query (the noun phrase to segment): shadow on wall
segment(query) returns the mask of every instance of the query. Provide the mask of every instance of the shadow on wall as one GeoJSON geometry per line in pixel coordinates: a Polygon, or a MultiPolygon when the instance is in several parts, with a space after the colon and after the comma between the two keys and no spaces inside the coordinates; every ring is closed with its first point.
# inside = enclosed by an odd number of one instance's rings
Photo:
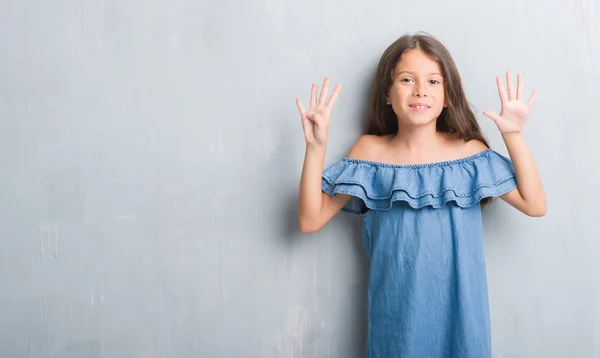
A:
{"type": "MultiPolygon", "coordinates": [[[[278,179],[287,182],[280,198],[281,203],[279,216],[282,220],[279,224],[281,249],[286,251],[298,249],[303,250],[315,242],[311,238],[317,234],[317,240],[336,240],[335,245],[346,246],[352,257],[348,259],[353,267],[349,275],[353,278],[347,283],[337,283],[344,292],[344,302],[330,302],[331,308],[323,308],[324,312],[333,311],[335,324],[326,328],[315,326],[303,334],[301,345],[304,349],[303,354],[307,354],[311,351],[320,352],[322,348],[336,355],[350,358],[363,356],[366,350],[367,318],[368,260],[362,242],[362,221],[360,217],[340,212],[318,233],[306,234],[300,232],[298,220],[298,196],[300,172],[295,177],[288,174],[298,172],[298,166],[302,164],[303,158],[296,157],[295,151],[285,149],[280,151],[272,164],[282,169],[282,174],[278,179]],[[319,347],[322,340],[316,337],[323,335],[337,336],[337,332],[324,332],[341,326],[339,324],[347,324],[343,337],[336,338],[336,347],[319,347]],[[331,237],[324,237],[323,232],[332,233],[331,237]],[[339,322],[337,317],[343,317],[343,323],[339,322]]],[[[348,131],[356,132],[356,140],[362,133],[366,124],[367,104],[377,64],[376,60],[372,67],[359,82],[368,86],[345,86],[349,99],[357,96],[350,91],[360,91],[359,98],[365,98],[361,103],[346,103],[343,108],[337,108],[334,120],[339,120],[343,117],[343,124],[330,129],[330,137],[341,134],[346,136],[348,131]]],[[[303,141],[303,134],[299,115],[295,110],[295,102],[290,105],[276,109],[275,118],[285,118],[296,125],[287,125],[280,127],[281,143],[300,143],[298,137],[303,141]]],[[[332,275],[328,279],[339,281],[339,277],[332,275]]],[[[345,151],[350,150],[350,145],[345,151]]]]}
{"type": "MultiPolygon", "coordinates": [[[[344,302],[330,302],[331,308],[324,308],[325,312],[335,311],[335,317],[344,317],[344,321],[349,325],[343,337],[340,337],[338,346],[333,348],[338,356],[351,357],[361,357],[366,348],[367,316],[368,260],[362,242],[362,222],[360,217],[340,212],[319,232],[312,234],[304,234],[300,232],[298,222],[298,194],[287,196],[292,199],[286,201],[283,210],[285,210],[282,238],[282,244],[287,249],[312,242],[311,235],[321,235],[329,227],[334,226],[333,237],[320,237],[316,240],[340,240],[339,245],[350,245],[352,253],[351,265],[356,265],[351,274],[352,278],[347,287],[342,288],[344,292],[344,302]]],[[[320,350],[315,346],[316,340],[311,342],[310,337],[316,337],[324,333],[336,336],[336,332],[320,332],[323,328],[313,327],[314,331],[305,333],[303,345],[306,353],[312,348],[317,352],[320,350]]],[[[339,326],[339,322],[324,329],[327,330],[339,326]]],[[[340,280],[335,275],[329,275],[330,280],[340,280]]],[[[339,286],[345,286],[342,282],[339,286]]]]}

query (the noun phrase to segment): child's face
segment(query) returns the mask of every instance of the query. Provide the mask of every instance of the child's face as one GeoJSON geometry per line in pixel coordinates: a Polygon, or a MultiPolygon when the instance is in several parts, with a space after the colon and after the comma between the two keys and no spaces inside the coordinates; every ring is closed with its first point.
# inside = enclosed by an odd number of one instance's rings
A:
{"type": "Polygon", "coordinates": [[[434,123],[445,106],[444,80],[438,63],[429,57],[422,51],[418,49],[405,51],[394,70],[392,85],[388,93],[387,103],[392,105],[394,111],[399,119],[400,123],[419,125],[434,123]]]}

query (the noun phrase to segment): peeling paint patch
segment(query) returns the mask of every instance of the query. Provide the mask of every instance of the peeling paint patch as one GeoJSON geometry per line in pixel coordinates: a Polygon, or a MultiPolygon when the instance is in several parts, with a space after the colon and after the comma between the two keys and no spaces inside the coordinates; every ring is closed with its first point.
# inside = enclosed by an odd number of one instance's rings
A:
{"type": "Polygon", "coordinates": [[[52,347],[48,325],[48,312],[46,304],[46,288],[45,265],[45,251],[51,247],[53,247],[54,257],[58,257],[58,224],[52,223],[41,223],[39,226],[40,258],[40,280],[41,298],[42,312],[44,323],[44,332],[48,347],[52,347]]]}
{"type": "Polygon", "coordinates": [[[598,61],[600,58],[598,46],[600,46],[600,28],[597,21],[595,21],[595,0],[573,0],[575,15],[578,21],[583,27],[587,52],[587,60],[589,61],[596,71],[600,71],[598,61]]]}
{"type": "Polygon", "coordinates": [[[304,357],[304,349],[305,337],[309,327],[309,311],[307,308],[300,306],[294,306],[286,317],[285,328],[286,337],[287,339],[285,353],[286,353],[285,357],[290,358],[299,358],[304,357]]]}

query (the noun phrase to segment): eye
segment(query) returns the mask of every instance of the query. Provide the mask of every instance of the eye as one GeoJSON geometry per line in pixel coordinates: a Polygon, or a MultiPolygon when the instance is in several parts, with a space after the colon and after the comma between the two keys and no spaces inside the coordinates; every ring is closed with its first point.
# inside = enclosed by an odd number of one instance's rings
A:
{"type": "Polygon", "coordinates": [[[400,80],[402,81],[400,82],[408,82],[413,80],[410,78],[404,78],[400,80]]]}
{"type": "Polygon", "coordinates": [[[441,83],[437,80],[430,80],[430,83],[435,84],[439,84],[441,83]]]}

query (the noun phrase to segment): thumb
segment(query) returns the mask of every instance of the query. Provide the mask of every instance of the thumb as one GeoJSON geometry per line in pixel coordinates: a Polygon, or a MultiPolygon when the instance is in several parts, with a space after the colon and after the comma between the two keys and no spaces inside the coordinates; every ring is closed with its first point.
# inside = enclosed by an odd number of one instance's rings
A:
{"type": "Polygon", "coordinates": [[[316,114],[311,114],[309,117],[309,119],[313,121],[318,127],[322,127],[324,124],[324,119],[322,115],[318,113],[314,113],[316,114]]]}
{"type": "Polygon", "coordinates": [[[483,114],[491,119],[495,122],[497,123],[501,120],[499,115],[495,112],[491,111],[487,110],[489,111],[484,111],[483,114]]]}

